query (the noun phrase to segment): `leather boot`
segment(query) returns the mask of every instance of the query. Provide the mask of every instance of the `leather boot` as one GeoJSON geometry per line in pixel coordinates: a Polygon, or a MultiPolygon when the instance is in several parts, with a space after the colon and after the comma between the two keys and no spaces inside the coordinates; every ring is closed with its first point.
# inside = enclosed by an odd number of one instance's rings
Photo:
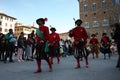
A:
{"type": "Polygon", "coordinates": [[[77,59],[77,66],[74,68],[76,69],[80,68],[80,61],[81,60],[77,59]]]}
{"type": "Polygon", "coordinates": [[[58,65],[60,63],[60,59],[58,55],[57,57],[58,65]]]}
{"type": "Polygon", "coordinates": [[[89,64],[88,61],[88,57],[85,58],[86,63],[86,67],[87,69],[89,64]]]}
{"type": "Polygon", "coordinates": [[[37,62],[37,65],[38,69],[33,73],[37,73],[41,72],[41,61],[35,61],[37,62]]]}
{"type": "Polygon", "coordinates": [[[97,54],[96,52],[96,58],[100,57],[99,56],[98,52],[97,54]]]}
{"type": "MultiPolygon", "coordinates": [[[[50,68],[49,72],[52,72],[52,65],[50,60],[49,59],[47,60],[46,60],[49,66],[49,70],[50,68]]],[[[49,58],[51,59],[53,58],[49,58]]]]}
{"type": "Polygon", "coordinates": [[[51,57],[49,58],[50,64],[53,64],[53,57],[51,57]]]}
{"type": "Polygon", "coordinates": [[[92,52],[92,56],[93,60],[95,57],[94,56],[94,52],[92,52]]]}

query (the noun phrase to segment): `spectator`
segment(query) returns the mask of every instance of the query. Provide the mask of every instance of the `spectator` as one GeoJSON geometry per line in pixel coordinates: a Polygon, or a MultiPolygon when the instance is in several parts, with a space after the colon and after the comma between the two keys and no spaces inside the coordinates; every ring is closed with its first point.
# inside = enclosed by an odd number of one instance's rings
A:
{"type": "Polygon", "coordinates": [[[14,41],[15,43],[16,41],[14,37],[13,39],[14,33],[13,35],[13,30],[11,29],[9,29],[9,31],[5,36],[7,42],[6,45],[6,51],[4,63],[6,63],[7,59],[8,56],[9,58],[9,62],[13,62],[13,53],[15,49],[14,41]]]}
{"type": "Polygon", "coordinates": [[[116,23],[114,24],[115,30],[113,38],[114,39],[116,44],[117,44],[118,55],[118,59],[116,67],[119,68],[120,68],[120,23],[116,23]]]}

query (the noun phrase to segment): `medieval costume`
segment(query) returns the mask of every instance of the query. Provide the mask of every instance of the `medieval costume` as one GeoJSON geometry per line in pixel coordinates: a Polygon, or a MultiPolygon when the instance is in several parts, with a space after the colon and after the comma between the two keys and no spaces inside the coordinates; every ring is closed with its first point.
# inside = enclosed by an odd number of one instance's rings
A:
{"type": "Polygon", "coordinates": [[[101,44],[100,50],[104,55],[104,59],[106,59],[106,54],[108,54],[109,59],[110,57],[110,52],[111,54],[110,47],[110,42],[111,42],[108,36],[107,37],[107,33],[103,33],[102,35],[101,42],[100,40],[101,44]]]}
{"type": "Polygon", "coordinates": [[[87,40],[88,36],[86,31],[84,27],[81,26],[82,22],[79,18],[78,20],[74,23],[78,26],[74,28],[75,29],[70,30],[69,35],[70,37],[74,37],[74,57],[75,57],[77,61],[77,65],[76,68],[80,68],[80,58],[84,57],[86,61],[86,67],[88,67],[88,51],[86,47],[87,40]]]}
{"type": "Polygon", "coordinates": [[[52,33],[50,34],[49,43],[49,51],[50,61],[52,65],[53,63],[53,57],[57,57],[58,65],[60,62],[60,60],[59,56],[61,56],[59,54],[60,50],[59,52],[60,47],[59,42],[60,42],[60,38],[59,34],[55,32],[57,30],[54,28],[52,28],[50,29],[52,33]]]}
{"type": "Polygon", "coordinates": [[[38,68],[35,72],[36,73],[41,72],[41,61],[42,59],[46,60],[47,64],[48,63],[50,69],[50,73],[52,70],[52,66],[49,61],[49,58],[47,54],[47,49],[45,48],[49,45],[47,45],[47,41],[49,40],[49,30],[47,26],[44,26],[45,22],[45,19],[41,18],[39,19],[37,19],[36,22],[39,26],[39,29],[36,30],[36,34],[37,32],[36,37],[36,60],[38,68]]]}
{"type": "Polygon", "coordinates": [[[96,58],[98,58],[98,52],[99,54],[98,49],[98,43],[99,45],[98,39],[97,39],[95,34],[93,34],[91,35],[92,39],[91,37],[89,44],[90,42],[90,46],[93,59],[94,59],[94,54],[96,54],[96,58]]]}

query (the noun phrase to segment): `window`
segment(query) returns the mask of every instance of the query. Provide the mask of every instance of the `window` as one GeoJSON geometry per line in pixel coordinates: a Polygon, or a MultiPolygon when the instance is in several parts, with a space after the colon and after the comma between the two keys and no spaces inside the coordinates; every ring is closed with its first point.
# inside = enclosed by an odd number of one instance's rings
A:
{"type": "Polygon", "coordinates": [[[102,26],[109,26],[109,22],[107,20],[103,20],[102,22],[102,26]]]}
{"type": "Polygon", "coordinates": [[[106,11],[102,12],[105,14],[106,14],[106,11]]]}
{"type": "Polygon", "coordinates": [[[88,6],[86,5],[84,5],[84,12],[87,12],[88,10],[88,6]]]}
{"type": "Polygon", "coordinates": [[[93,27],[99,27],[99,25],[98,21],[94,21],[93,23],[93,27]]]}
{"type": "Polygon", "coordinates": [[[0,31],[2,31],[2,28],[0,26],[0,31]]]}
{"type": "Polygon", "coordinates": [[[4,16],[0,16],[0,19],[4,18],[2,17],[4,16]]]}
{"type": "Polygon", "coordinates": [[[0,25],[2,25],[2,22],[0,20],[0,25]]]}
{"type": "Polygon", "coordinates": [[[112,4],[115,5],[115,0],[112,0],[112,4]]]}
{"type": "Polygon", "coordinates": [[[87,17],[87,14],[85,14],[85,17],[87,17]]]}
{"type": "Polygon", "coordinates": [[[7,23],[5,23],[6,28],[7,27],[7,23]]]}
{"type": "Polygon", "coordinates": [[[107,5],[106,1],[102,1],[102,7],[107,7],[107,5]]]}
{"type": "Polygon", "coordinates": [[[10,24],[11,29],[12,28],[12,24],[10,24]]]}
{"type": "MultiPolygon", "coordinates": [[[[85,0],[80,0],[81,3],[82,2],[87,1],[85,0]]],[[[78,0],[78,1],[79,1],[79,0],[78,0]]]]}
{"type": "Polygon", "coordinates": [[[7,20],[7,17],[5,17],[5,20],[7,20]]]}
{"type": "Polygon", "coordinates": [[[92,10],[96,10],[96,3],[93,3],[92,6],[92,10]]]}
{"type": "Polygon", "coordinates": [[[5,29],[5,32],[8,32],[8,29],[5,29]]]}
{"type": "Polygon", "coordinates": [[[120,6],[120,0],[112,0],[113,7],[114,6],[120,6]]]}
{"type": "Polygon", "coordinates": [[[94,17],[96,16],[96,13],[93,13],[94,17]]]}
{"type": "Polygon", "coordinates": [[[85,22],[84,25],[85,28],[89,28],[89,23],[87,22],[85,22]]]}
{"type": "Polygon", "coordinates": [[[20,30],[23,30],[23,28],[20,28],[20,30]]]}

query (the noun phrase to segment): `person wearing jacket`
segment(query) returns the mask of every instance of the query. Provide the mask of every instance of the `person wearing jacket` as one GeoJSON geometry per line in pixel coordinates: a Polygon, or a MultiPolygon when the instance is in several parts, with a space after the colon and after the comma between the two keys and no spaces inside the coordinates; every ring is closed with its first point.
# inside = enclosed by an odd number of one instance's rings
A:
{"type": "Polygon", "coordinates": [[[113,38],[114,39],[116,44],[117,44],[118,55],[118,59],[116,67],[119,68],[120,68],[120,23],[116,23],[114,24],[115,30],[113,38]]]}
{"type": "Polygon", "coordinates": [[[23,53],[23,48],[25,47],[24,44],[23,36],[21,35],[20,35],[17,41],[18,41],[18,48],[17,52],[18,50],[17,57],[17,61],[22,62],[23,61],[22,57],[23,53]]]}
{"type": "Polygon", "coordinates": [[[107,33],[103,33],[101,39],[100,43],[101,43],[100,51],[104,54],[104,59],[106,59],[106,54],[108,54],[109,60],[111,56],[110,53],[111,55],[110,47],[111,41],[109,37],[108,35],[107,37],[107,33]]]}
{"type": "Polygon", "coordinates": [[[15,37],[14,39],[13,29],[9,29],[9,31],[6,35],[5,33],[6,45],[6,52],[4,62],[5,64],[7,60],[7,57],[9,57],[9,62],[14,62],[13,59],[13,53],[15,49],[15,45],[14,44],[16,41],[15,37]]]}

